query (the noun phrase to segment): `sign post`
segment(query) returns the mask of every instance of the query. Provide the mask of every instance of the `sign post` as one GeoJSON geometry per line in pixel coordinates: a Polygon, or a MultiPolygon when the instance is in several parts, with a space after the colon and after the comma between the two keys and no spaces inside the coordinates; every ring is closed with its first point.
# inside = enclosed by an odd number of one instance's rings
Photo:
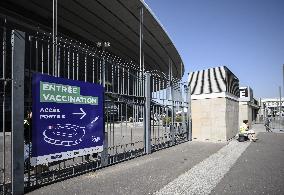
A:
{"type": "Polygon", "coordinates": [[[103,114],[103,100],[104,90],[103,86],[96,84],[78,81],[38,74],[33,74],[33,117],[32,140],[32,155],[31,164],[34,165],[42,164],[89,154],[101,152],[103,149],[103,142],[104,138],[103,127],[104,123],[103,114]]]}

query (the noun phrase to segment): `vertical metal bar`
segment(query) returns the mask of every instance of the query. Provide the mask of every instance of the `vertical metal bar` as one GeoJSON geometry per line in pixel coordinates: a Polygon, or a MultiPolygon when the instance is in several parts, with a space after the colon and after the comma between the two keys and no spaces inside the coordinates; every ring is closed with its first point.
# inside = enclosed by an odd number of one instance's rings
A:
{"type": "Polygon", "coordinates": [[[44,51],[43,47],[44,47],[42,43],[41,45],[41,73],[45,72],[44,71],[44,51]]]}
{"type": "Polygon", "coordinates": [[[154,108],[153,110],[153,114],[154,116],[153,115],[154,123],[154,133],[155,145],[157,141],[157,106],[152,107],[154,108]]]}
{"type": "Polygon", "coordinates": [[[95,59],[93,56],[92,61],[92,81],[94,84],[95,80],[95,61],[94,63],[95,59]]]}
{"type": "Polygon", "coordinates": [[[191,88],[192,87],[188,86],[186,92],[187,96],[185,97],[187,97],[186,102],[187,100],[187,139],[188,141],[192,141],[192,126],[191,111],[191,88]]]}
{"type": "Polygon", "coordinates": [[[132,123],[131,134],[131,143],[133,143],[133,139],[132,138],[133,138],[132,133],[132,131],[135,126],[135,103],[133,104],[132,113],[132,123]]]}
{"type": "Polygon", "coordinates": [[[123,77],[122,78],[123,83],[122,84],[122,90],[123,88],[122,94],[125,94],[125,70],[123,66],[122,73],[123,77]]]}
{"type": "Polygon", "coordinates": [[[87,82],[87,53],[84,55],[86,55],[85,58],[84,69],[84,71],[85,75],[84,73],[85,78],[85,82],[87,82]]]}
{"type": "Polygon", "coordinates": [[[144,27],[144,12],[143,5],[138,9],[140,9],[139,12],[140,12],[139,17],[140,15],[139,20],[139,28],[140,26],[139,31],[139,85],[143,75],[142,74],[142,70],[144,73],[144,56],[143,45],[144,33],[143,35],[144,27]]]}
{"type": "Polygon", "coordinates": [[[57,59],[56,57],[57,63],[56,62],[57,65],[57,76],[60,77],[60,70],[61,62],[60,64],[61,60],[61,56],[60,53],[61,49],[60,46],[57,50],[56,48],[56,52],[58,52],[57,55],[57,59]]]}
{"type": "Polygon", "coordinates": [[[75,54],[73,49],[72,54],[72,79],[74,80],[75,79],[75,75],[74,70],[75,72],[74,68],[75,70],[75,54]]]}
{"type": "Polygon", "coordinates": [[[102,84],[104,88],[105,86],[105,70],[106,72],[105,67],[105,60],[103,56],[102,61],[102,84]]]}
{"type": "Polygon", "coordinates": [[[53,76],[54,74],[54,70],[56,62],[55,57],[56,59],[55,43],[55,39],[56,35],[55,30],[56,27],[55,24],[56,26],[55,22],[56,18],[55,13],[56,15],[55,11],[56,3],[57,0],[53,0],[53,21],[52,36],[52,44],[53,54],[52,58],[53,70],[53,76]]]}
{"type": "Polygon", "coordinates": [[[140,26],[139,31],[139,72],[141,73],[143,69],[142,69],[144,65],[143,58],[143,31],[144,23],[143,25],[144,20],[143,22],[144,17],[143,13],[144,9],[143,11],[143,7],[142,5],[139,9],[140,13],[139,22],[139,28],[140,26]]]}
{"type": "Polygon", "coordinates": [[[151,77],[150,73],[145,73],[145,80],[146,78],[145,85],[145,103],[144,124],[145,124],[144,131],[144,136],[145,152],[146,154],[150,154],[151,152],[151,116],[150,118],[151,112],[150,106],[151,104],[151,86],[150,88],[151,77]]]}
{"type": "MultiPolygon", "coordinates": [[[[114,140],[115,137],[114,132],[115,134],[114,129],[114,122],[115,118],[113,117],[115,117],[113,113],[112,118],[111,124],[112,126],[112,140],[113,138],[112,143],[114,148],[115,144],[115,138],[114,140]]],[[[113,100],[113,105],[115,105],[114,102],[113,100]]]]}
{"type": "MultiPolygon", "coordinates": [[[[126,121],[125,128],[125,134],[128,135],[128,115],[127,106],[127,102],[125,105],[125,123],[126,121]]],[[[127,142],[126,141],[126,143],[127,143],[127,142]]]]}
{"type": "Polygon", "coordinates": [[[118,107],[120,119],[120,125],[121,137],[121,141],[122,139],[123,134],[122,131],[122,121],[123,123],[122,118],[122,104],[120,103],[119,102],[118,107]]]}
{"type": "MultiPolygon", "coordinates": [[[[76,80],[79,80],[79,53],[77,53],[76,64],[76,80]]],[[[78,52],[78,51],[77,50],[77,52],[78,52]]]]}
{"type": "Polygon", "coordinates": [[[131,85],[132,91],[131,90],[132,93],[130,94],[134,96],[135,94],[135,78],[134,73],[132,76],[131,74],[132,80],[133,81],[131,85]]]}
{"type": "MultiPolygon", "coordinates": [[[[282,90],[283,88],[283,95],[284,93],[284,63],[283,66],[283,73],[282,77],[283,81],[282,90]]],[[[283,121],[284,123],[282,115],[281,117],[281,121],[283,121]]],[[[282,103],[281,105],[281,110],[282,108],[282,103]]],[[[283,128],[284,128],[284,127],[280,127],[283,128]]],[[[283,123],[282,124],[283,126],[283,123]]]]}
{"type": "Polygon", "coordinates": [[[161,107],[159,107],[158,112],[158,118],[159,116],[158,121],[158,142],[160,145],[160,134],[161,128],[160,130],[161,126],[160,128],[161,122],[161,107]]]}
{"type": "Polygon", "coordinates": [[[58,67],[57,68],[58,64],[57,55],[58,55],[58,51],[57,47],[58,47],[57,30],[58,25],[57,22],[58,21],[57,18],[58,20],[57,15],[57,11],[58,5],[57,0],[55,0],[55,61],[56,65],[55,63],[56,71],[58,72],[54,73],[57,75],[55,76],[59,76],[58,67]]]}
{"type": "Polygon", "coordinates": [[[2,47],[3,69],[3,73],[2,77],[4,81],[3,89],[3,93],[2,112],[3,125],[2,123],[3,139],[3,146],[2,144],[3,158],[2,164],[3,166],[3,170],[2,174],[3,178],[3,192],[5,195],[5,183],[6,177],[5,173],[6,159],[6,146],[5,148],[6,139],[5,120],[5,115],[6,93],[6,83],[7,85],[6,76],[6,26],[5,28],[6,23],[6,19],[5,17],[5,21],[3,29],[3,43],[2,47]]]}
{"type": "Polygon", "coordinates": [[[100,81],[100,70],[99,61],[98,57],[94,56],[95,57],[97,58],[94,58],[96,62],[96,66],[95,67],[96,71],[95,72],[96,78],[95,82],[100,83],[99,79],[100,81]]]}
{"type": "Polygon", "coordinates": [[[38,45],[39,45],[38,40],[39,38],[38,37],[38,30],[36,34],[37,34],[37,36],[35,38],[36,49],[35,60],[36,58],[35,65],[35,71],[38,72],[39,61],[38,60],[39,53],[38,52],[38,45]]]}
{"type": "Polygon", "coordinates": [[[280,130],[281,116],[281,86],[279,86],[279,98],[280,96],[279,103],[279,113],[278,117],[279,121],[279,128],[280,130]]]}
{"type": "MultiPolygon", "coordinates": [[[[101,162],[102,166],[107,166],[108,164],[108,128],[107,126],[107,131],[105,131],[105,126],[106,122],[104,120],[104,126],[103,124],[104,130],[103,130],[104,132],[104,136],[105,134],[104,140],[102,156],[102,158],[101,162]]],[[[103,87],[105,88],[105,61],[104,56],[101,61],[102,61],[101,72],[101,74],[100,75],[103,87]]],[[[109,112],[107,110],[107,116],[109,112]]],[[[107,123],[108,125],[108,120],[107,123]]],[[[109,106],[108,104],[107,106],[109,106]]]]}
{"type": "Polygon", "coordinates": [[[67,58],[67,78],[70,79],[70,47],[68,47],[67,58]]]}
{"type": "Polygon", "coordinates": [[[63,77],[66,78],[66,63],[68,55],[66,58],[66,51],[67,49],[65,43],[63,46],[63,77]]]}
{"type": "Polygon", "coordinates": [[[102,73],[103,75],[102,70],[102,65],[101,67],[102,62],[101,61],[103,60],[99,59],[97,61],[99,69],[99,83],[102,84],[102,73]]]}
{"type": "Polygon", "coordinates": [[[120,94],[120,75],[119,66],[117,66],[117,80],[118,78],[117,82],[118,84],[117,91],[118,89],[118,94],[120,94]]]}
{"type": "Polygon", "coordinates": [[[114,77],[114,70],[115,66],[112,62],[111,65],[111,78],[112,82],[111,80],[112,88],[111,92],[114,93],[115,93],[115,91],[114,84],[115,86],[114,77]]]}
{"type": "Polygon", "coordinates": [[[12,37],[11,41],[12,45],[12,102],[12,191],[13,195],[24,194],[24,146],[23,148],[24,142],[24,135],[23,137],[24,127],[23,123],[24,117],[24,79],[25,45],[25,33],[19,31],[13,30],[12,33],[12,37]]]}
{"type": "Polygon", "coordinates": [[[127,82],[127,95],[130,95],[130,72],[128,71],[130,71],[128,67],[127,75],[127,79],[128,77],[127,82]]]}
{"type": "Polygon", "coordinates": [[[173,84],[172,69],[172,62],[170,58],[169,60],[169,82],[171,94],[171,119],[170,132],[172,140],[172,145],[174,142],[174,129],[175,131],[174,122],[175,113],[174,108],[174,95],[173,84]]]}
{"type": "Polygon", "coordinates": [[[50,49],[49,40],[48,42],[47,45],[48,43],[47,48],[47,70],[48,68],[47,73],[50,74],[50,49]]]}

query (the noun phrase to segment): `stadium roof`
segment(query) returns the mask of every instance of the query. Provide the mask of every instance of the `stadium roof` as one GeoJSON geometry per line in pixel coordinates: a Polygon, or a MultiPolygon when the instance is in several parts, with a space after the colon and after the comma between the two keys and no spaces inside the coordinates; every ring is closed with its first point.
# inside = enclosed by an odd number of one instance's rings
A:
{"type": "MultiPolygon", "coordinates": [[[[92,44],[103,41],[108,41],[111,45],[108,50],[117,55],[133,62],[139,65],[139,9],[142,5],[144,9],[144,40],[145,70],[151,70],[156,69],[168,73],[169,58],[173,63],[173,76],[177,78],[182,78],[184,71],[184,67],[180,56],[172,41],[161,24],[156,18],[148,6],[141,0],[58,0],[58,31],[71,36],[75,38],[92,44]]],[[[20,19],[24,18],[31,22],[36,22],[37,24],[51,27],[52,23],[52,0],[7,0],[0,2],[1,12],[16,17],[20,19]]]]}

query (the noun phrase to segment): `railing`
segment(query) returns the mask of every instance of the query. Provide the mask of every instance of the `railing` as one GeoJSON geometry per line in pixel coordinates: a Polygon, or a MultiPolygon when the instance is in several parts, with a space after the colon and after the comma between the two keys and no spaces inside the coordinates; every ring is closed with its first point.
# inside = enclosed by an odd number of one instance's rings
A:
{"type": "MultiPolygon", "coordinates": [[[[140,156],[145,154],[145,125],[147,120],[151,123],[151,136],[150,141],[153,151],[168,147],[188,140],[189,132],[189,110],[188,89],[185,85],[157,71],[150,73],[151,93],[151,111],[149,120],[145,112],[146,99],[145,94],[145,74],[138,71],[138,67],[132,62],[127,62],[107,51],[107,48],[91,47],[85,44],[63,37],[58,37],[57,51],[57,62],[52,64],[52,35],[39,29],[37,31],[18,29],[24,31],[25,37],[19,39],[24,45],[24,82],[24,94],[23,99],[25,115],[32,110],[32,74],[36,72],[58,77],[103,85],[105,89],[104,116],[105,122],[105,137],[104,144],[106,148],[103,152],[49,163],[46,165],[30,166],[30,152],[25,160],[24,181],[25,191],[30,191],[41,186],[45,185],[101,168],[109,165],[140,156]]],[[[12,88],[13,68],[11,39],[15,26],[1,18],[0,38],[2,49],[0,55],[1,59],[0,82],[1,119],[0,142],[0,193],[7,194],[11,193],[12,175],[13,166],[11,160],[12,150],[11,139],[13,133],[12,104],[13,95],[12,88]]],[[[32,145],[28,143],[25,147],[32,150],[32,145]]],[[[17,155],[25,155],[20,153],[17,155]]]]}
{"type": "Polygon", "coordinates": [[[284,117],[270,117],[270,127],[272,131],[275,130],[279,131],[278,130],[284,131],[284,117]]]}

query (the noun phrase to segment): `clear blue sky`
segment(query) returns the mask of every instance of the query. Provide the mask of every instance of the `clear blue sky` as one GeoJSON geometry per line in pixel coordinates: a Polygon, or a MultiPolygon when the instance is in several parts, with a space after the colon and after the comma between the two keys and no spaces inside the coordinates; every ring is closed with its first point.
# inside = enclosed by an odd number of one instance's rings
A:
{"type": "Polygon", "coordinates": [[[185,65],[186,72],[184,80],[187,80],[187,72],[193,71],[221,65],[225,65],[239,78],[241,86],[251,86],[254,91],[255,98],[264,97],[279,97],[278,87],[283,84],[282,71],[282,67],[284,63],[284,0],[145,0],[165,28],[180,53],[185,65]]]}

